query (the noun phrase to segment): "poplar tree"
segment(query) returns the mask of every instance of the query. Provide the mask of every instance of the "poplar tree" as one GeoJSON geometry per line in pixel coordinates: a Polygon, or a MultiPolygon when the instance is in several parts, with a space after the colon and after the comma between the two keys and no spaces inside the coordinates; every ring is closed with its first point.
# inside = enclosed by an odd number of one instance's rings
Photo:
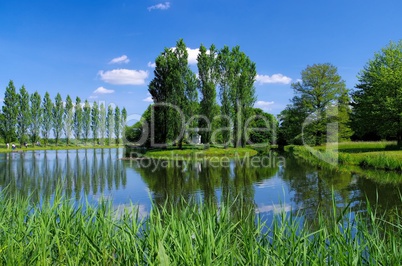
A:
{"type": "Polygon", "coordinates": [[[101,141],[101,144],[104,145],[104,142],[106,134],[106,110],[105,105],[103,102],[100,104],[99,121],[99,133],[101,141]]]}
{"type": "Polygon", "coordinates": [[[209,54],[205,46],[201,45],[199,49],[199,54],[197,58],[198,76],[199,88],[201,96],[199,115],[201,116],[199,122],[199,126],[201,129],[200,135],[202,136],[202,143],[211,143],[211,135],[215,128],[212,123],[214,121],[214,117],[218,114],[218,108],[216,100],[217,71],[217,59],[216,61],[217,52],[215,47],[213,44],[209,49],[209,54]]]}
{"type": "Polygon", "coordinates": [[[119,143],[121,132],[121,114],[120,110],[118,106],[116,106],[114,114],[114,132],[116,141],[116,145],[119,145],[119,143]]]}
{"type": "MultiPolygon", "coordinates": [[[[244,127],[246,120],[252,115],[252,108],[256,100],[254,84],[256,73],[256,66],[245,53],[240,51],[240,47],[236,46],[230,50],[226,45],[218,55],[218,68],[220,80],[220,98],[222,106],[221,109],[223,127],[230,128],[232,127],[231,122],[233,122],[234,147],[244,147],[246,143],[246,131],[244,127]]],[[[230,139],[230,135],[227,129],[223,134],[224,143],[228,143],[230,139]]]]}
{"type": "Polygon", "coordinates": [[[86,99],[83,109],[83,125],[82,123],[83,129],[83,134],[85,142],[85,143],[88,141],[90,133],[91,127],[91,107],[88,101],[86,99]]]}
{"type": "Polygon", "coordinates": [[[56,145],[57,147],[60,138],[62,135],[63,128],[64,124],[63,118],[64,112],[63,102],[60,93],[58,93],[55,98],[55,102],[53,108],[53,117],[52,115],[53,123],[53,131],[55,139],[56,145]]]}
{"type": "Polygon", "coordinates": [[[108,145],[111,145],[112,141],[113,134],[114,128],[114,110],[111,104],[110,106],[109,104],[108,108],[106,122],[106,133],[108,140],[108,145]]]}
{"type": "Polygon", "coordinates": [[[229,145],[232,139],[232,117],[233,109],[229,97],[230,88],[232,81],[232,72],[230,58],[230,50],[228,46],[224,46],[219,52],[217,58],[218,63],[217,69],[219,77],[218,81],[219,83],[219,96],[221,105],[220,109],[221,113],[220,122],[220,133],[222,137],[222,141],[224,145],[229,145]]]}
{"type": "Polygon", "coordinates": [[[30,122],[30,118],[31,114],[30,111],[29,98],[29,94],[25,88],[26,87],[22,86],[19,93],[18,98],[18,106],[17,127],[17,133],[19,142],[21,146],[28,141],[28,129],[30,122]]]}
{"type": "Polygon", "coordinates": [[[181,38],[176,44],[176,48],[170,49],[166,48],[156,60],[156,66],[154,72],[155,76],[149,85],[149,91],[156,105],[154,109],[153,125],[155,126],[154,130],[156,142],[166,145],[168,141],[176,141],[180,149],[182,148],[185,126],[182,115],[188,115],[188,110],[194,107],[197,97],[197,93],[196,89],[197,85],[195,75],[188,66],[188,52],[184,42],[181,38]],[[168,104],[179,109],[181,113],[169,106],[158,106],[159,103],[168,104]]]}
{"type": "Polygon", "coordinates": [[[43,110],[41,104],[41,97],[37,91],[30,95],[30,100],[31,118],[28,130],[29,130],[30,139],[34,147],[39,140],[40,134],[40,129],[42,124],[43,118],[42,113],[43,115],[43,110]]]}
{"type": "Polygon", "coordinates": [[[122,111],[121,112],[121,134],[122,138],[125,138],[125,134],[127,119],[127,110],[123,107],[122,111]]]}
{"type": "Polygon", "coordinates": [[[233,107],[234,113],[233,119],[234,123],[234,143],[235,147],[244,147],[246,143],[246,131],[244,127],[246,121],[251,114],[251,110],[256,100],[254,84],[255,78],[257,73],[255,63],[250,60],[244,53],[240,51],[240,46],[235,46],[231,52],[231,60],[230,60],[234,67],[232,70],[230,91],[229,92],[229,99],[233,107]]]}
{"type": "Polygon", "coordinates": [[[99,126],[100,122],[99,117],[99,107],[97,102],[94,102],[92,106],[91,115],[91,126],[94,143],[95,144],[97,143],[99,136],[99,126]]]}
{"type": "Polygon", "coordinates": [[[5,142],[9,143],[16,139],[16,130],[18,111],[18,96],[14,84],[12,80],[10,80],[8,85],[6,89],[2,109],[1,118],[1,122],[0,126],[1,130],[1,134],[5,142]]]}
{"type": "Polygon", "coordinates": [[[66,139],[67,145],[69,145],[69,142],[72,134],[74,123],[74,106],[71,98],[68,94],[67,96],[66,98],[66,102],[64,110],[64,131],[66,139]]]}
{"type": "Polygon", "coordinates": [[[46,92],[42,103],[43,113],[42,130],[42,135],[44,139],[45,143],[45,146],[47,146],[49,138],[49,135],[53,125],[53,118],[52,120],[53,114],[53,105],[52,101],[48,92],[46,92]]]}
{"type": "Polygon", "coordinates": [[[74,132],[74,134],[77,144],[80,139],[82,134],[83,122],[83,112],[82,108],[81,99],[78,97],[76,97],[76,100],[74,108],[75,109],[74,114],[74,122],[73,126],[74,132]]]}

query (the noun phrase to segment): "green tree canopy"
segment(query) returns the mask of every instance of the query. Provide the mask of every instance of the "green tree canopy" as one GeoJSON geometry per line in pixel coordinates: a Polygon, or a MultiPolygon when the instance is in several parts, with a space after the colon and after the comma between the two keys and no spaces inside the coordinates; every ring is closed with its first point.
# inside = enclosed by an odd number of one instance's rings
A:
{"type": "Polygon", "coordinates": [[[402,40],[397,43],[392,42],[377,53],[375,53],[374,58],[369,60],[359,74],[358,79],[359,82],[352,96],[353,100],[353,128],[359,138],[363,138],[368,135],[377,134],[384,138],[389,137],[397,139],[398,145],[402,146],[402,40]]]}
{"type": "Polygon", "coordinates": [[[9,143],[16,139],[16,129],[18,113],[18,104],[19,98],[12,80],[10,80],[5,92],[1,115],[0,117],[1,121],[0,128],[1,134],[5,142],[9,143]]]}
{"type": "Polygon", "coordinates": [[[294,83],[291,85],[296,95],[292,100],[292,104],[287,107],[280,115],[281,127],[281,136],[288,138],[284,141],[292,143],[300,143],[302,139],[306,143],[314,145],[319,145],[325,142],[326,140],[335,141],[348,138],[351,133],[349,126],[349,98],[345,83],[337,72],[337,68],[329,63],[323,64],[316,64],[309,66],[301,72],[301,81],[294,83]],[[327,130],[330,123],[338,123],[338,127],[327,130]]]}
{"type": "Polygon", "coordinates": [[[42,133],[45,143],[45,147],[48,143],[49,137],[50,132],[53,127],[53,118],[52,120],[53,114],[53,105],[52,101],[48,92],[46,92],[42,102],[43,114],[44,120],[43,118],[42,129],[42,133]]]}
{"type": "Polygon", "coordinates": [[[56,145],[58,145],[59,140],[62,135],[62,133],[64,125],[64,108],[62,98],[60,94],[58,93],[55,98],[55,102],[53,108],[52,116],[53,122],[53,131],[55,139],[56,145]]]}
{"type": "Polygon", "coordinates": [[[67,145],[68,145],[73,131],[74,123],[74,106],[71,97],[68,95],[67,94],[66,101],[64,111],[64,131],[66,139],[67,145]]]}
{"type": "Polygon", "coordinates": [[[30,96],[28,92],[23,85],[20,90],[20,92],[18,96],[18,106],[17,127],[17,132],[18,138],[20,145],[27,142],[28,140],[28,128],[30,123],[31,117],[31,113],[29,101],[30,96]]]}
{"type": "Polygon", "coordinates": [[[34,145],[39,141],[40,133],[40,129],[42,124],[43,118],[42,113],[43,115],[43,111],[41,105],[41,97],[37,91],[30,96],[31,114],[31,120],[29,126],[30,139],[33,145],[34,145]]]}

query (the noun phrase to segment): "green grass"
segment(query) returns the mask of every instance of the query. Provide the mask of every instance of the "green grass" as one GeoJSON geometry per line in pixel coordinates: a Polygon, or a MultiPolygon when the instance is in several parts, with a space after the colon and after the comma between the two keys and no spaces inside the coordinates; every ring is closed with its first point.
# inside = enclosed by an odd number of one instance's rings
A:
{"type": "Polygon", "coordinates": [[[194,147],[192,148],[188,148],[180,150],[178,149],[171,149],[155,151],[148,151],[143,155],[146,157],[153,158],[176,159],[185,159],[198,158],[219,157],[231,157],[235,158],[236,157],[253,156],[259,153],[255,150],[250,148],[219,148],[213,147],[205,149],[194,147]]]}
{"type": "MultiPolygon", "coordinates": [[[[111,148],[122,147],[124,146],[112,145],[103,145],[83,144],[76,145],[74,144],[67,145],[65,144],[61,144],[57,146],[54,144],[49,144],[51,145],[43,146],[29,146],[26,148],[24,147],[20,148],[19,144],[14,152],[32,151],[41,150],[68,150],[85,149],[106,148],[111,148]]],[[[11,145],[7,150],[6,145],[2,145],[1,147],[0,145],[0,153],[7,153],[12,152],[14,151],[11,149],[11,145]]]]}
{"type": "Polygon", "coordinates": [[[353,165],[360,166],[367,169],[368,168],[390,171],[402,171],[402,151],[396,144],[396,142],[392,142],[346,142],[335,145],[321,146],[314,147],[313,151],[308,150],[303,146],[295,146],[291,145],[286,147],[285,150],[289,151],[298,157],[300,157],[309,162],[315,165],[325,165],[325,161],[329,160],[334,162],[337,160],[340,165],[353,165]]]}
{"type": "Polygon", "coordinates": [[[314,229],[307,224],[303,224],[299,218],[283,213],[275,217],[272,224],[266,224],[256,217],[252,208],[242,208],[240,200],[218,206],[214,205],[192,204],[184,201],[177,205],[154,206],[146,218],[140,219],[134,205],[123,210],[115,211],[110,202],[102,202],[97,208],[86,205],[75,206],[69,201],[57,197],[53,203],[45,203],[40,207],[31,206],[27,199],[1,197],[0,202],[0,265],[7,265],[290,265],[294,264],[301,265],[398,265],[402,260],[402,249],[400,236],[402,235],[401,218],[397,213],[393,221],[387,222],[368,206],[367,211],[358,213],[351,222],[345,222],[345,218],[351,216],[349,208],[339,212],[334,204],[332,216],[319,215],[314,229]]]}

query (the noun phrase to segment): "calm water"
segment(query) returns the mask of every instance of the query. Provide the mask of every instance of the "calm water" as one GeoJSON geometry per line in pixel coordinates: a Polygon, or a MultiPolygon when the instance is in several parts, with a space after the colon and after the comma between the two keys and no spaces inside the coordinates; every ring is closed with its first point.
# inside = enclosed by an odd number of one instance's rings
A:
{"type": "Polygon", "coordinates": [[[291,158],[283,159],[282,165],[276,166],[277,162],[274,157],[252,164],[247,161],[231,161],[219,168],[204,161],[193,163],[185,162],[143,161],[128,161],[120,160],[124,155],[124,149],[96,149],[94,150],[41,151],[5,154],[0,154],[0,187],[23,196],[30,196],[33,202],[39,202],[45,199],[51,199],[57,188],[61,185],[63,194],[67,197],[80,201],[86,197],[94,204],[102,198],[112,199],[114,205],[118,208],[134,204],[138,207],[141,215],[147,215],[151,207],[151,198],[157,203],[171,202],[176,203],[183,199],[196,199],[211,204],[218,204],[222,201],[239,203],[239,208],[253,209],[267,219],[279,211],[293,212],[302,211],[306,219],[315,221],[317,209],[324,213],[332,210],[332,197],[334,197],[338,208],[342,208],[350,203],[354,211],[365,210],[367,201],[381,212],[391,215],[401,206],[399,191],[402,187],[393,185],[381,185],[367,179],[354,175],[325,170],[320,170],[291,158]],[[268,164],[275,165],[267,168],[268,164]]]}

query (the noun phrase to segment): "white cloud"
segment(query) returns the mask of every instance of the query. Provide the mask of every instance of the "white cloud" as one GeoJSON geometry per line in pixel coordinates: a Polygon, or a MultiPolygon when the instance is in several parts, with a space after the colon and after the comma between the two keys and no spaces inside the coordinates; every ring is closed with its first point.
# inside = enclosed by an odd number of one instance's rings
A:
{"type": "Polygon", "coordinates": [[[93,94],[109,94],[114,93],[114,90],[110,90],[103,87],[98,87],[94,92],[93,90],[93,94]]]}
{"type": "Polygon", "coordinates": [[[145,84],[145,80],[148,76],[148,72],[143,70],[118,69],[113,69],[115,70],[105,71],[102,70],[98,72],[98,73],[103,81],[110,84],[121,85],[141,85],[145,84]]]}
{"type": "Polygon", "coordinates": [[[254,105],[254,107],[264,109],[262,110],[266,110],[270,108],[274,103],[274,101],[266,102],[268,101],[257,101],[254,105]]]}
{"type": "Polygon", "coordinates": [[[153,100],[152,96],[148,96],[148,97],[142,100],[142,101],[147,102],[153,102],[153,100]]]}
{"type": "Polygon", "coordinates": [[[122,55],[122,56],[115,58],[114,58],[108,63],[111,64],[115,64],[128,63],[130,61],[126,55],[122,55]]]}
{"type": "MultiPolygon", "coordinates": [[[[188,47],[186,48],[188,55],[188,64],[191,65],[197,64],[197,59],[199,52],[199,48],[197,48],[193,49],[188,47]]],[[[171,49],[173,52],[176,48],[177,47],[172,47],[171,49]]],[[[209,54],[209,50],[207,50],[207,54],[209,54]]]]}
{"type": "Polygon", "coordinates": [[[151,6],[147,8],[149,12],[150,11],[151,11],[155,9],[164,10],[166,10],[170,8],[170,2],[164,2],[166,3],[161,3],[151,6]]]}
{"type": "Polygon", "coordinates": [[[292,80],[292,79],[282,74],[273,74],[272,76],[266,75],[258,75],[257,73],[256,80],[257,82],[261,84],[276,84],[274,83],[281,84],[290,84],[292,80]]]}
{"type": "Polygon", "coordinates": [[[155,68],[156,67],[156,63],[154,62],[148,62],[147,66],[151,68],[155,68]]]}
{"type": "Polygon", "coordinates": [[[188,56],[188,62],[190,65],[195,64],[197,64],[197,59],[199,52],[199,48],[191,49],[192,48],[187,48],[188,56]]]}
{"type": "Polygon", "coordinates": [[[276,214],[280,214],[284,212],[288,212],[292,211],[292,206],[288,204],[274,204],[270,205],[262,205],[257,207],[255,211],[257,213],[267,213],[272,212],[276,214]]]}

